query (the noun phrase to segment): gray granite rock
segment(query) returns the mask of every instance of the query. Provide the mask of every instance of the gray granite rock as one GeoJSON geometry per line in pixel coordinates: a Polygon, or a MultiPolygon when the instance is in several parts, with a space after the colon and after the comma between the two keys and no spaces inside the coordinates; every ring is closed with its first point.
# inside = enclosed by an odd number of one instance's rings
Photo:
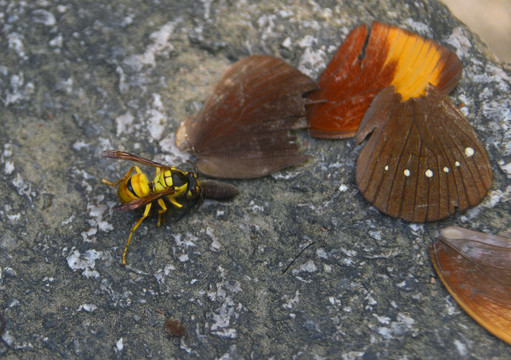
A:
{"type": "Polygon", "coordinates": [[[109,1],[106,5],[96,1],[71,2],[58,0],[14,1],[0,0],[1,45],[0,62],[0,225],[0,310],[8,321],[0,342],[0,355],[8,359],[49,358],[146,358],[299,359],[510,358],[510,347],[487,332],[463,312],[436,277],[428,256],[428,247],[442,227],[452,224],[503,235],[511,226],[511,108],[509,67],[496,62],[485,46],[438,1],[370,0],[357,2],[319,1],[109,1]],[[102,176],[113,180],[128,170],[128,163],[100,158],[101,151],[110,148],[126,150],[158,161],[191,169],[190,156],[175,149],[172,135],[180,122],[199,108],[227,65],[246,55],[260,53],[277,55],[316,79],[339,44],[355,25],[376,20],[397,25],[434,39],[456,51],[464,64],[464,76],[451,96],[455,103],[464,103],[466,115],[489,152],[495,181],[483,204],[438,223],[420,225],[407,223],[382,215],[361,197],[355,183],[355,159],[360,150],[352,141],[327,141],[308,138],[305,132],[298,134],[307,152],[315,156],[309,163],[261,179],[233,182],[242,192],[233,202],[206,202],[200,209],[157,229],[155,220],[145,221],[135,234],[125,268],[120,263],[121,253],[137,214],[115,213],[110,208],[118,202],[114,190],[99,183],[102,176]],[[171,339],[163,326],[167,317],[181,321],[188,337],[171,339]],[[284,270],[305,246],[313,242],[284,274],[284,270]]]}

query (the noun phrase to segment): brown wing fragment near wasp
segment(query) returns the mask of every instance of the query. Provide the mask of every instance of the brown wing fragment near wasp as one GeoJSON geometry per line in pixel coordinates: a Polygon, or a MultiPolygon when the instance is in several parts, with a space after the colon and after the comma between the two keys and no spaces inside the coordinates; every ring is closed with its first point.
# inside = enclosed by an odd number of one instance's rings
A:
{"type": "Polygon", "coordinates": [[[443,284],[458,303],[472,318],[494,335],[511,345],[511,240],[506,238],[473,231],[454,226],[443,229],[437,241],[430,246],[430,256],[435,269],[443,284]]]}
{"type": "Polygon", "coordinates": [[[201,172],[213,177],[226,178],[250,178],[264,176],[286,167],[299,164],[307,160],[310,156],[300,153],[296,138],[289,131],[302,126],[306,115],[305,106],[309,101],[301,96],[318,88],[316,83],[311,79],[282,60],[271,56],[255,55],[240,59],[226,71],[206,102],[202,111],[182,123],[176,134],[176,143],[180,149],[192,150],[197,158],[196,166],[201,172]]]}

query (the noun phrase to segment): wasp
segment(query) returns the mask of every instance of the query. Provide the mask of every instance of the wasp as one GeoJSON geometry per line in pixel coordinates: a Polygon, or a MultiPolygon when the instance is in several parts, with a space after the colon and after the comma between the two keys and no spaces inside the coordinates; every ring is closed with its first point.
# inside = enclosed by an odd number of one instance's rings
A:
{"type": "Polygon", "coordinates": [[[151,182],[146,175],[135,165],[131,167],[125,175],[115,182],[111,182],[105,179],[100,180],[102,183],[110,186],[118,186],[118,197],[121,203],[113,209],[121,211],[128,211],[138,209],[145,206],[143,215],[131,229],[122,257],[122,264],[126,266],[126,254],[133,234],[143,221],[149,215],[150,211],[154,205],[159,206],[157,227],[162,224],[162,216],[168,209],[165,199],[174,207],[179,209],[183,208],[182,201],[198,200],[199,207],[202,200],[202,188],[199,182],[197,174],[193,171],[185,172],[178,169],[174,166],[168,166],[125,152],[113,150],[107,150],[102,152],[103,157],[132,161],[141,164],[154,167],[155,171],[154,179],[151,182]]]}

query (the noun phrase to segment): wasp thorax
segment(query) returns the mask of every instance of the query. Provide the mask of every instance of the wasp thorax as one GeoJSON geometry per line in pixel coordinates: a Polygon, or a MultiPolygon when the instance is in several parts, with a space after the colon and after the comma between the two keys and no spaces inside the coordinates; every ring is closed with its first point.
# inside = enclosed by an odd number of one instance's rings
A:
{"type": "Polygon", "coordinates": [[[162,192],[172,187],[175,189],[174,196],[178,196],[185,193],[188,187],[188,179],[185,173],[172,166],[171,169],[168,169],[160,173],[155,177],[154,182],[154,192],[162,192]]]}

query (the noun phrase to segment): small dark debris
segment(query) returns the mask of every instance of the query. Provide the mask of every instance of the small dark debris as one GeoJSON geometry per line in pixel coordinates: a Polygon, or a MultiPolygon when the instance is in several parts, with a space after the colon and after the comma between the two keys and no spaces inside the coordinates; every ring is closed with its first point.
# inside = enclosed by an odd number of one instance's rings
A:
{"type": "Polygon", "coordinates": [[[186,338],[186,332],[184,327],[179,321],[168,318],[165,323],[165,327],[167,331],[171,337],[177,337],[186,338]]]}

